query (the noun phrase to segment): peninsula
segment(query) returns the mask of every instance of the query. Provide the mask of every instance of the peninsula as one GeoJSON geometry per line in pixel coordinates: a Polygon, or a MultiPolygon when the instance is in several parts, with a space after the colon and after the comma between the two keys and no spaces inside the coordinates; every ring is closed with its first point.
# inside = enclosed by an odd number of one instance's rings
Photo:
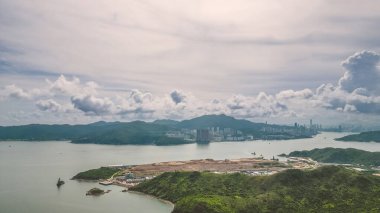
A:
{"type": "Polygon", "coordinates": [[[335,139],[335,140],[340,141],[345,141],[362,142],[375,142],[380,143],[380,131],[370,131],[368,132],[363,132],[359,134],[354,134],[350,135],[335,139]]]}
{"type": "Polygon", "coordinates": [[[362,165],[367,166],[380,167],[380,152],[372,152],[361,150],[350,148],[344,149],[338,148],[334,148],[328,147],[330,148],[315,149],[308,151],[295,151],[290,153],[287,157],[305,157],[310,158],[316,161],[326,163],[349,164],[362,165]]]}

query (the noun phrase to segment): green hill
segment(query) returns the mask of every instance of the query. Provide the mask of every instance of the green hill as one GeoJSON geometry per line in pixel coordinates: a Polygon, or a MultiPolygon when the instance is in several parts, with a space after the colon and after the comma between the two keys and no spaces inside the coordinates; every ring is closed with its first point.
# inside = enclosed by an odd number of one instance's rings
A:
{"type": "Polygon", "coordinates": [[[151,123],[156,124],[170,126],[174,126],[178,124],[180,122],[178,121],[167,119],[162,119],[160,120],[156,120],[151,123]]]}
{"type": "Polygon", "coordinates": [[[23,140],[36,141],[59,140],[70,140],[74,143],[116,144],[149,144],[164,145],[188,143],[180,139],[176,139],[166,138],[165,133],[169,130],[169,126],[161,125],[139,121],[135,121],[133,122],[126,123],[118,122],[98,122],[86,125],[43,125],[35,124],[22,126],[0,127],[0,140],[23,140]]]}
{"type": "Polygon", "coordinates": [[[179,172],[165,173],[151,180],[140,184],[130,189],[159,197],[175,203],[174,213],[237,213],[260,212],[353,212],[380,212],[380,178],[375,176],[358,172],[335,166],[326,166],[311,171],[289,170],[270,176],[249,176],[241,174],[218,174],[202,172],[179,172]]]}
{"type": "Polygon", "coordinates": [[[335,140],[340,141],[348,141],[365,142],[380,142],[380,131],[371,131],[367,132],[363,132],[359,134],[354,134],[350,135],[335,139],[335,140]]]}
{"type": "Polygon", "coordinates": [[[90,125],[53,125],[33,124],[29,124],[31,125],[3,127],[0,127],[0,139],[3,140],[32,140],[30,141],[39,140],[43,141],[46,140],[68,140],[81,137],[90,133],[99,131],[107,127],[102,126],[90,125]]]}
{"type": "Polygon", "coordinates": [[[206,115],[194,118],[189,120],[185,120],[180,122],[175,126],[178,128],[187,128],[191,129],[202,128],[215,127],[226,128],[230,128],[239,130],[250,129],[258,130],[265,126],[267,124],[259,123],[254,123],[250,121],[241,119],[236,119],[233,117],[222,114],[220,115],[206,115]]]}
{"type": "Polygon", "coordinates": [[[135,122],[123,123],[119,123],[110,128],[103,129],[97,132],[92,133],[83,137],[73,139],[72,142],[75,143],[84,143],[107,144],[139,144],[144,145],[149,144],[153,144],[161,137],[165,137],[165,133],[168,129],[168,127],[160,125],[153,124],[140,121],[133,121],[135,122]]]}
{"type": "Polygon", "coordinates": [[[122,170],[118,168],[102,167],[101,168],[88,170],[88,171],[81,172],[74,176],[72,179],[87,180],[96,180],[107,179],[109,178],[116,173],[122,170]]]}
{"type": "Polygon", "coordinates": [[[314,149],[310,151],[296,151],[292,152],[287,156],[294,157],[309,157],[316,161],[321,162],[328,163],[351,164],[356,164],[368,166],[380,166],[380,152],[371,152],[350,148],[346,149],[336,148],[325,148],[321,149],[314,149]]]}

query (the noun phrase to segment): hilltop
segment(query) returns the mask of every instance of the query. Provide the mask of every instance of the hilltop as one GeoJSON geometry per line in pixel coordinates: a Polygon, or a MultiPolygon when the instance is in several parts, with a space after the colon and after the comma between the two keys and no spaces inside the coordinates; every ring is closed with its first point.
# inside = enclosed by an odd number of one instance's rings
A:
{"type": "Polygon", "coordinates": [[[194,118],[189,120],[185,120],[180,122],[176,125],[179,128],[193,128],[191,129],[198,128],[218,127],[223,128],[231,128],[241,130],[249,129],[252,130],[258,130],[267,125],[263,123],[255,123],[247,120],[241,119],[237,119],[233,117],[224,115],[225,114],[220,114],[222,115],[206,115],[194,118]]]}
{"type": "Polygon", "coordinates": [[[130,189],[149,194],[175,203],[174,213],[233,213],[256,212],[380,212],[379,203],[380,178],[375,176],[362,173],[335,166],[326,166],[313,170],[304,171],[292,169],[270,176],[251,176],[240,174],[217,174],[205,172],[173,172],[165,173],[151,180],[139,184],[130,189]]]}

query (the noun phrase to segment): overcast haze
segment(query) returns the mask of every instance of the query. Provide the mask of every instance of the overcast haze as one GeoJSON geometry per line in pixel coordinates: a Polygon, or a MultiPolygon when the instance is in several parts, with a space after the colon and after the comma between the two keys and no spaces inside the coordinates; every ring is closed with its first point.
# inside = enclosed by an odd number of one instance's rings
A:
{"type": "Polygon", "coordinates": [[[343,123],[376,126],[380,118],[380,1],[333,1],[263,1],[244,0],[224,1],[211,0],[195,1],[136,1],[86,0],[80,1],[0,0],[0,125],[13,125],[33,123],[85,123],[101,120],[111,121],[150,120],[163,118],[184,119],[205,114],[225,114],[254,121],[264,121],[289,124],[296,122],[306,122],[311,118],[325,125],[334,125],[343,123]]]}

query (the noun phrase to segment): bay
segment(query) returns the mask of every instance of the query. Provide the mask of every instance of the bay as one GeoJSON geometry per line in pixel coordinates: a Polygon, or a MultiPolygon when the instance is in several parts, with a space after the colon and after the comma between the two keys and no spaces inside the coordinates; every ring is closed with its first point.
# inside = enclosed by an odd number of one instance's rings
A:
{"type": "Polygon", "coordinates": [[[309,150],[315,148],[333,147],[342,148],[355,148],[370,151],[380,151],[380,143],[340,142],[332,140],[348,133],[331,133],[325,132],[313,138],[281,141],[255,141],[212,143],[205,145],[192,144],[172,146],[141,146],[127,145],[123,146],[84,144],[72,144],[66,141],[33,142],[19,141],[6,141],[0,142],[0,213],[30,213],[53,212],[62,213],[66,212],[79,213],[110,212],[149,213],[153,212],[162,213],[170,213],[173,206],[152,197],[129,192],[125,193],[121,192],[122,188],[115,186],[101,186],[97,183],[75,181],[69,179],[79,172],[97,167],[118,164],[126,164],[131,165],[166,161],[200,159],[209,158],[218,159],[252,157],[251,153],[254,152],[267,158],[297,150],[309,150]],[[86,191],[94,187],[113,190],[109,193],[98,197],[85,196],[86,191]],[[59,176],[67,182],[59,190],[55,185],[59,176]]]}

